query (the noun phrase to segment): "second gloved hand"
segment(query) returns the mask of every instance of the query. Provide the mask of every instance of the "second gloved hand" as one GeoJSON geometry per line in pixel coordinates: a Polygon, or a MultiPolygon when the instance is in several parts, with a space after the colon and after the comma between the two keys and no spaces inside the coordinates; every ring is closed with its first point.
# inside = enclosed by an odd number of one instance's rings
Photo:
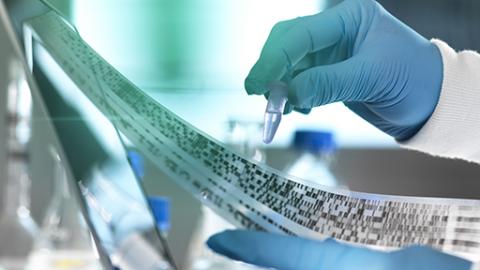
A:
{"type": "Polygon", "coordinates": [[[331,239],[320,241],[311,240],[298,237],[261,232],[236,230],[237,231],[226,231],[213,236],[207,241],[208,246],[216,252],[233,259],[263,267],[281,270],[468,270],[472,267],[470,262],[457,257],[442,253],[426,247],[416,246],[393,252],[383,252],[341,244],[331,239]]]}
{"type": "Polygon", "coordinates": [[[372,0],[346,0],[337,6],[316,15],[303,17],[278,23],[272,30],[257,62],[250,72],[245,82],[246,91],[250,94],[268,94],[268,82],[279,80],[289,81],[289,105],[300,111],[307,111],[314,107],[339,101],[343,102],[353,111],[383,131],[399,140],[405,140],[414,135],[430,117],[438,101],[443,76],[441,55],[437,47],[394,17],[376,2],[372,0]]]}

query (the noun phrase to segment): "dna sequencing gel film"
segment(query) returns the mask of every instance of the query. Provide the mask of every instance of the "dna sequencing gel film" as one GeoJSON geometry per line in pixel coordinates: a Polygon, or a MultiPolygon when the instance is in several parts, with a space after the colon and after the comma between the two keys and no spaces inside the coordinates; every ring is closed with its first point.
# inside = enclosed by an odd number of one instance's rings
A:
{"type": "Polygon", "coordinates": [[[80,36],[55,13],[51,12],[28,21],[29,28],[35,38],[48,52],[76,85],[110,120],[128,138],[165,173],[202,202],[238,227],[322,239],[329,237],[349,243],[382,250],[389,250],[415,244],[427,245],[439,250],[476,261],[480,258],[480,201],[472,200],[394,196],[362,193],[316,185],[306,181],[286,176],[275,170],[237,154],[183,120],[150,97],[130,82],[104,60],[82,40],[80,36]]]}

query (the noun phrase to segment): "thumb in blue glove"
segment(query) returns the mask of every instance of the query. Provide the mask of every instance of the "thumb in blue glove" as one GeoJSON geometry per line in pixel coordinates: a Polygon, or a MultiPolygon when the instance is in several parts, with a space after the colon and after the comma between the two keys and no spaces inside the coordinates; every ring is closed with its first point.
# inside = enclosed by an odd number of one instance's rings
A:
{"type": "Polygon", "coordinates": [[[346,0],[333,8],[312,16],[308,16],[278,23],[272,30],[263,48],[260,57],[245,80],[245,88],[249,94],[268,94],[267,83],[293,76],[289,83],[289,107],[294,107],[297,111],[307,112],[314,107],[330,103],[341,101],[352,110],[375,126],[399,140],[405,140],[414,135],[430,117],[438,101],[443,76],[441,55],[437,47],[391,15],[379,4],[372,0],[346,0]]]}
{"type": "Polygon", "coordinates": [[[263,267],[284,270],[307,270],[311,269],[320,270],[413,270],[467,270],[471,268],[471,262],[426,247],[414,246],[399,251],[383,252],[357,247],[349,246],[330,239],[323,241],[317,241],[291,236],[251,231],[235,230],[220,233],[213,236],[208,240],[207,245],[214,251],[230,258],[263,267]]]}

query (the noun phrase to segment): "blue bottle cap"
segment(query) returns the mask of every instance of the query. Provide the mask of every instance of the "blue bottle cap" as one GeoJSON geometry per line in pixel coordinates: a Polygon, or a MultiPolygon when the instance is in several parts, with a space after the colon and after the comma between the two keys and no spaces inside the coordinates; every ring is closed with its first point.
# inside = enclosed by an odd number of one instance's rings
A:
{"type": "Polygon", "coordinates": [[[127,154],[132,168],[135,174],[139,179],[143,179],[145,175],[144,163],[144,159],[142,155],[136,151],[134,150],[129,150],[127,154]]]}
{"type": "Polygon", "coordinates": [[[156,224],[160,231],[167,232],[170,228],[170,201],[168,198],[159,196],[149,196],[148,201],[155,219],[156,224]]]}
{"type": "Polygon", "coordinates": [[[295,149],[317,153],[320,152],[333,152],[336,150],[337,146],[332,132],[327,131],[311,130],[298,130],[295,132],[293,145],[295,149]]]}

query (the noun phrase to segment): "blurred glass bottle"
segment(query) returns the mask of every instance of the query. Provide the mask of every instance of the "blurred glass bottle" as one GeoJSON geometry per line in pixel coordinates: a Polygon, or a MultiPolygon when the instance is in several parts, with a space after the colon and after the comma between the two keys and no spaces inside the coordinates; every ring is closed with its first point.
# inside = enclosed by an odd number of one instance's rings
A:
{"type": "Polygon", "coordinates": [[[33,249],[30,254],[26,270],[40,269],[49,270],[94,270],[101,269],[100,263],[94,247],[90,233],[87,228],[79,207],[76,200],[69,187],[65,168],[58,154],[52,148],[52,153],[55,162],[54,173],[54,192],[43,221],[41,229],[35,240],[33,249]]]}
{"type": "MultiPolygon", "coordinates": [[[[206,247],[205,243],[210,236],[227,229],[234,229],[234,226],[218,215],[214,211],[204,205],[202,208],[202,215],[198,223],[198,227],[194,233],[189,249],[189,260],[187,269],[196,270],[215,270],[226,269],[237,270],[258,269],[253,266],[227,259],[214,253],[206,247]]],[[[230,119],[227,124],[227,130],[225,142],[228,146],[247,157],[260,162],[265,162],[266,156],[262,148],[263,122],[252,121],[240,119],[230,119]]]]}
{"type": "Polygon", "coordinates": [[[225,143],[231,147],[238,152],[250,158],[260,162],[264,162],[266,160],[266,156],[261,147],[263,143],[262,139],[263,133],[263,122],[244,120],[234,119],[230,119],[227,124],[227,130],[225,143]]]}
{"type": "Polygon", "coordinates": [[[287,165],[284,170],[287,174],[312,182],[326,186],[334,187],[343,186],[333,175],[330,169],[330,165],[334,162],[337,148],[333,133],[327,131],[311,130],[298,130],[295,133],[292,147],[298,156],[296,160],[287,165]]]}
{"type": "Polygon", "coordinates": [[[165,255],[160,253],[158,249],[146,238],[147,232],[139,232],[135,233],[131,233],[118,244],[115,252],[112,256],[112,261],[117,269],[126,270],[135,270],[139,269],[150,270],[170,270],[174,269],[169,261],[165,257],[165,255]]]}
{"type": "Polygon", "coordinates": [[[34,236],[39,229],[31,217],[29,208],[30,204],[30,180],[27,173],[26,165],[21,161],[22,157],[13,157],[14,161],[9,156],[8,169],[8,177],[3,197],[4,199],[4,210],[0,220],[0,266],[8,270],[23,269],[28,255],[32,247],[34,236]]]}
{"type": "Polygon", "coordinates": [[[2,195],[3,200],[4,210],[0,218],[0,266],[8,270],[17,269],[23,269],[27,257],[31,249],[34,236],[38,229],[30,214],[30,178],[28,172],[28,151],[27,149],[31,134],[30,124],[31,116],[31,97],[29,88],[25,78],[23,67],[20,62],[14,60],[10,62],[10,82],[7,91],[7,106],[6,110],[7,126],[7,159],[6,174],[2,175],[6,180],[2,195]]]}

